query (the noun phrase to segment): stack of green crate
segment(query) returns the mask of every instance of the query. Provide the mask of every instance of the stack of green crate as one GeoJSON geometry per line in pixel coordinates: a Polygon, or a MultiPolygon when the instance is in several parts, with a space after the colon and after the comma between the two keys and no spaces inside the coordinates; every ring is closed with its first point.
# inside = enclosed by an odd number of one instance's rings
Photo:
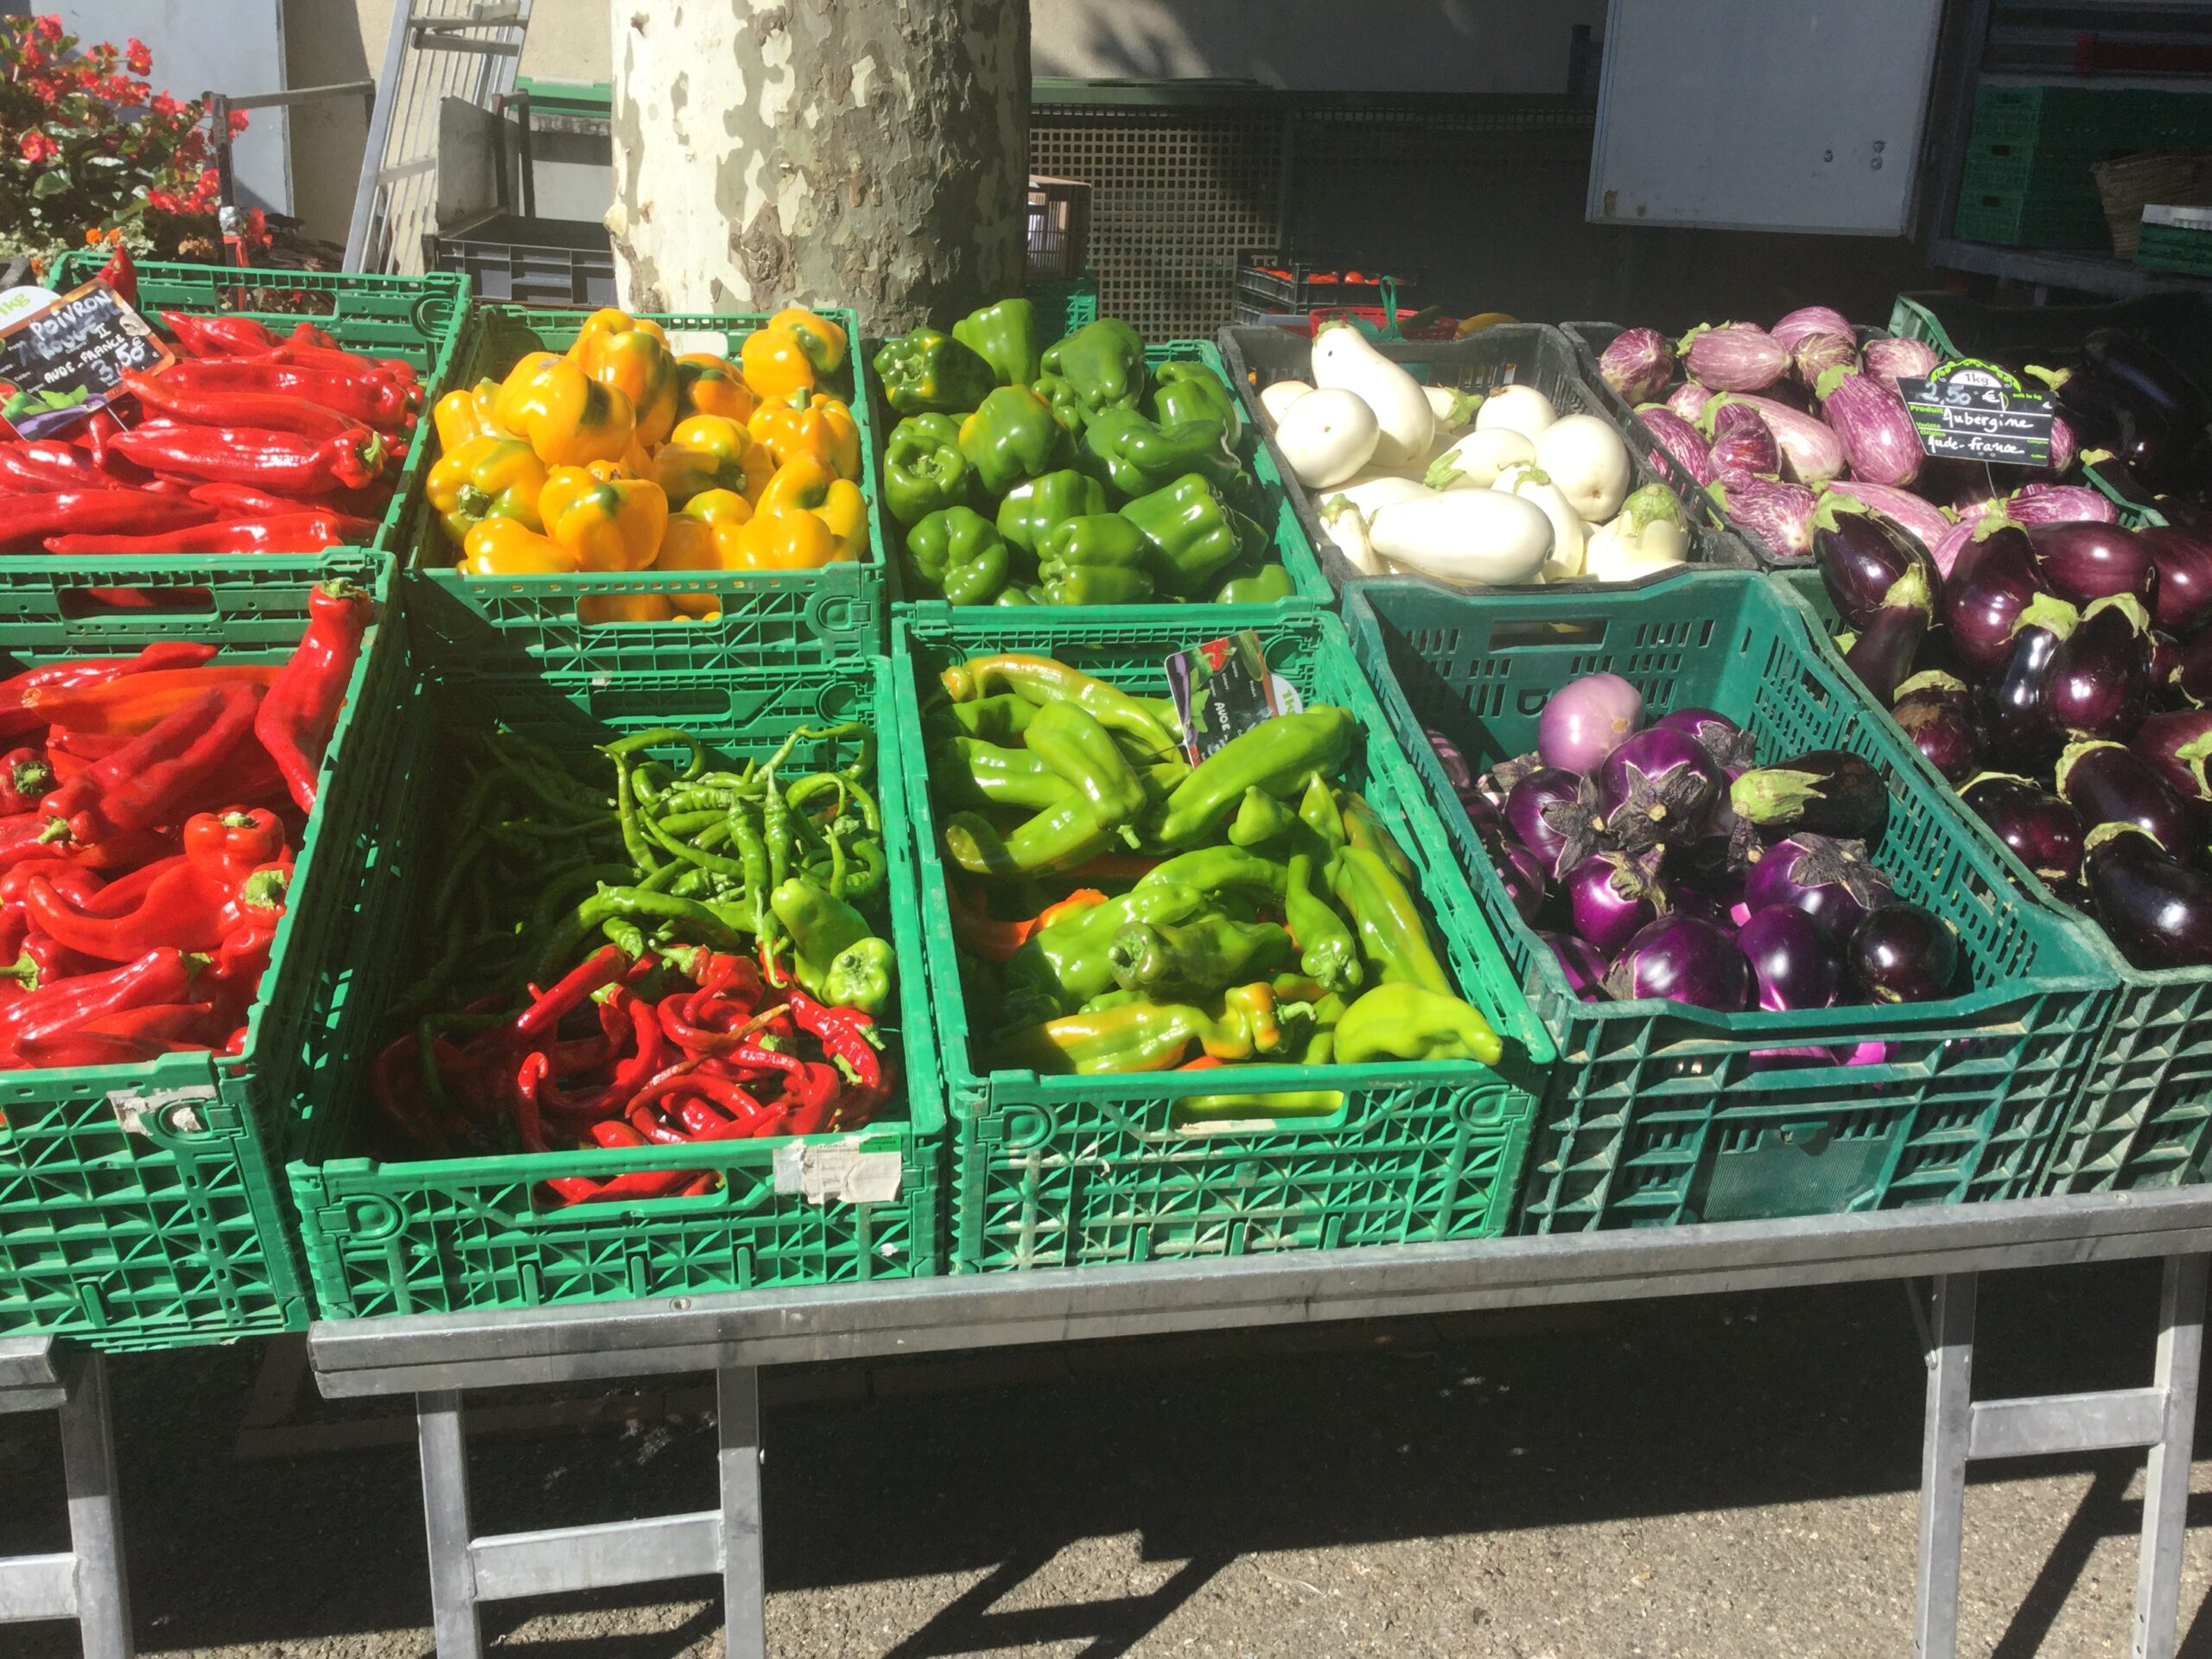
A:
{"type": "Polygon", "coordinates": [[[2144,209],[2136,263],[2147,268],[2212,277],[2212,207],[2152,204],[2144,209]]]}
{"type": "Polygon", "coordinates": [[[2092,168],[2098,162],[2139,151],[2212,143],[2212,95],[2062,85],[2008,85],[1986,82],[1978,87],[1974,120],[1952,232],[1963,239],[2037,248],[2108,248],[2109,234],[2092,168]]]}

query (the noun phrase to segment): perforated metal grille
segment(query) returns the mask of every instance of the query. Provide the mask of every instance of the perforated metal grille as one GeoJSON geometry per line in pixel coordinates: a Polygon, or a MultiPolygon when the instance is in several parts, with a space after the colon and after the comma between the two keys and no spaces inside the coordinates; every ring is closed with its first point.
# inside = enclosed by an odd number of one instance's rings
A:
{"type": "Polygon", "coordinates": [[[1090,264],[1099,282],[1101,315],[1125,319],[1152,340],[1208,336],[1230,320],[1237,253],[1276,242],[1283,164],[1283,116],[1274,110],[1107,109],[1044,105],[1032,114],[1030,172],[1087,181],[1093,186],[1090,264]]]}

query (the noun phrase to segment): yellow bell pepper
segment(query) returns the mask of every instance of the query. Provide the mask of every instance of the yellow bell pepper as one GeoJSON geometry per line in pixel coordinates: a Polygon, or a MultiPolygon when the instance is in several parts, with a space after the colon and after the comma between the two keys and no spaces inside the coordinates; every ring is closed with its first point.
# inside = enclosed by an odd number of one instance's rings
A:
{"type": "MultiPolygon", "coordinates": [[[[699,415],[681,422],[656,455],[649,475],[656,476],[672,504],[679,505],[701,492],[716,490],[748,491],[751,470],[747,464],[748,454],[756,446],[745,426],[720,416],[699,415]]],[[[755,467],[766,465],[765,454],[755,467]]]]}
{"type": "Polygon", "coordinates": [[[867,552],[870,540],[866,499],[857,485],[839,476],[820,456],[803,453],[783,463],[760,493],[756,505],[760,514],[790,507],[810,512],[820,518],[837,541],[839,561],[856,561],[867,552]]]}
{"type": "Polygon", "coordinates": [[[676,364],[660,326],[651,321],[636,319],[609,307],[596,312],[587,321],[567,355],[593,378],[625,393],[636,410],[636,438],[648,448],[664,440],[676,422],[678,387],[676,364]]]}
{"type": "Polygon", "coordinates": [[[527,442],[547,465],[579,467],[594,461],[617,461],[630,448],[636,425],[635,410],[626,394],[592,378],[573,362],[550,353],[538,353],[527,355],[502,384],[496,403],[496,415],[501,427],[527,442]]]}
{"type": "Polygon", "coordinates": [[[790,328],[763,327],[748,334],[741,346],[740,360],[745,381],[758,398],[766,401],[812,393],[818,382],[818,371],[800,334],[790,328]]]}
{"type": "Polygon", "coordinates": [[[434,405],[433,420],[442,449],[450,454],[472,439],[484,435],[511,436],[498,423],[494,410],[501,383],[488,378],[479,380],[473,387],[449,391],[434,405]]]}
{"type": "Polygon", "coordinates": [[[804,308],[785,308],[771,317],[765,327],[767,331],[785,330],[797,336],[802,351],[820,375],[832,375],[845,365],[849,343],[845,331],[836,323],[804,308]]]}
{"type": "Polygon", "coordinates": [[[516,518],[489,518],[480,521],[469,531],[463,545],[463,556],[457,567],[465,575],[485,576],[574,574],[578,567],[575,556],[544,536],[533,531],[516,518]]]}
{"type": "Polygon", "coordinates": [[[756,512],[753,518],[732,531],[718,533],[717,539],[734,568],[757,570],[804,570],[819,569],[838,561],[842,554],[836,538],[821,516],[803,508],[785,506],[756,512]]]}
{"type": "Polygon", "coordinates": [[[753,440],[764,449],[773,467],[780,467],[798,454],[813,454],[823,461],[842,478],[857,481],[861,469],[858,429],[849,407],[838,399],[817,393],[797,405],[779,401],[763,402],[747,425],[753,440]]]}
{"type": "MultiPolygon", "coordinates": [[[[728,569],[719,546],[716,528],[702,518],[691,516],[687,512],[671,516],[652,567],[655,570],[720,570],[728,569]]],[[[709,620],[721,614],[720,597],[711,593],[666,594],[669,603],[678,615],[709,620]]],[[[741,497],[730,496],[744,507],[741,497]]]]}
{"type": "Polygon", "coordinates": [[[577,601],[577,620],[588,626],[632,622],[663,622],[673,620],[677,614],[668,595],[642,593],[585,596],[577,601]]]}
{"type": "Polygon", "coordinates": [[[573,557],[578,568],[587,571],[629,571],[648,568],[659,547],[669,516],[666,495],[658,483],[647,480],[599,479],[583,467],[553,467],[539,496],[539,510],[549,537],[573,557]]]}
{"type": "Polygon", "coordinates": [[[709,489],[693,496],[683,505],[681,515],[697,519],[718,532],[726,529],[734,530],[748,521],[753,514],[753,504],[743,494],[730,489],[709,489]]]}
{"type": "Polygon", "coordinates": [[[750,416],[759,400],[744,381],[740,367],[726,358],[709,353],[687,353],[676,359],[679,421],[694,414],[716,415],[742,423],[750,416]]]}
{"type": "Polygon", "coordinates": [[[543,530],[537,503],[546,478],[545,467],[528,444],[511,436],[486,434],[444,453],[430,468],[425,487],[429,505],[439,513],[448,536],[456,546],[463,545],[473,525],[489,518],[517,519],[532,531],[543,530]]]}

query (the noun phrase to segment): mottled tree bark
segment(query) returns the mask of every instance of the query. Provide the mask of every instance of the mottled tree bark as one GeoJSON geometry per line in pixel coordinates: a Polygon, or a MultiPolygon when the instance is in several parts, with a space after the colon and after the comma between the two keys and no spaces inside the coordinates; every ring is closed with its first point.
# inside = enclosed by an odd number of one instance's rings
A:
{"type": "Polygon", "coordinates": [[[616,0],[613,10],[615,206],[607,213],[624,303],[640,311],[764,311],[787,303],[849,304],[872,333],[898,333],[931,317],[944,322],[986,301],[1020,291],[1024,276],[1030,35],[1027,0],[616,0]]]}

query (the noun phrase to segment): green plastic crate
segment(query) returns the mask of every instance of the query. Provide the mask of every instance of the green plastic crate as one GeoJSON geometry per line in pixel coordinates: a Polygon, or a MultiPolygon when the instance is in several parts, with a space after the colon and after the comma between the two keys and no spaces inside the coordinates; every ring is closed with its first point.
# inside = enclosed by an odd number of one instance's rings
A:
{"type": "Polygon", "coordinates": [[[2136,261],[2146,268],[2178,272],[2198,276],[2212,276],[2212,219],[2202,207],[2156,205],[2145,208],[2136,261]]]}
{"type": "Polygon", "coordinates": [[[1037,312],[1040,338],[1049,341],[1057,340],[1100,316],[1099,284],[1095,276],[1085,276],[1070,279],[1030,283],[1024,291],[1037,312]]]}
{"type": "Polygon", "coordinates": [[[2125,154],[2212,141],[2212,98],[2200,94],[2069,85],[1985,83],[1977,87],[1974,123],[1963,165],[1953,231],[1960,238],[2031,247],[2109,248],[2109,232],[2093,172],[2095,163],[2125,154]]]}
{"type": "Polygon", "coordinates": [[[1555,1057],[1550,1042],[1519,993],[1347,647],[1340,624],[1330,614],[1279,615],[1258,626],[1271,665],[1309,697],[1349,706],[1364,737],[1354,772],[1416,866],[1455,980],[1506,1040],[1507,1057],[1497,1070],[1466,1061],[1350,1067],[1238,1066],[1229,1086],[1239,1093],[1341,1090],[1346,1102],[1331,1116],[1177,1126],[1178,1101],[1224,1090],[1224,1071],[1073,1077],[980,1069],[962,995],[950,907],[923,756],[921,702],[948,664],[999,650],[1042,652],[1116,683],[1165,692],[1164,658],[1213,634],[1153,617],[1142,627],[1077,613],[939,613],[894,619],[893,656],[900,748],[922,864],[922,911],[954,1148],[953,1262],[955,1272],[1100,1265],[1489,1236],[1503,1231],[1519,1180],[1533,1112],[1555,1057]]]}
{"type": "MultiPolygon", "coordinates": [[[[1271,550],[1292,577],[1294,594],[1268,605],[1230,606],[1208,605],[1200,608],[1216,632],[1254,625],[1253,619],[1332,604],[1332,591],[1286,489],[1272,446],[1264,442],[1258,426],[1248,417],[1241,452],[1273,514],[1271,550]]],[[[1172,362],[1198,362],[1230,383],[1220,353],[1211,341],[1183,340],[1148,345],[1144,356],[1150,369],[1172,362]]],[[[1049,607],[1056,613],[1080,614],[1090,618],[1127,619],[1135,626],[1166,610],[1188,608],[1166,601],[1151,604],[1049,607]]],[[[942,599],[906,600],[903,531],[893,523],[892,532],[901,551],[892,572],[893,590],[899,610],[918,605],[940,611],[949,608],[942,599]]],[[[877,429],[886,439],[899,418],[886,409],[878,410],[877,429]]],[[[969,613],[1004,608],[987,606],[958,607],[969,613]]]]}
{"type": "MultiPolygon", "coordinates": [[[[334,1319],[528,1306],[929,1275],[941,1266],[942,1115],[909,830],[899,777],[887,663],[881,657],[835,664],[730,666],[685,632],[664,641],[649,671],[584,655],[540,677],[486,677],[458,674],[417,657],[407,745],[395,766],[379,821],[363,836],[341,956],[348,969],[318,1005],[306,1129],[288,1173],[320,1318],[334,1319]],[[671,1167],[671,1148],[380,1160],[369,1155],[379,1128],[365,1079],[371,1061],[392,1035],[385,1014],[417,961],[411,922],[447,852],[441,818],[453,791],[442,770],[440,733],[499,719],[558,751],[581,753],[621,734],[674,723],[695,730],[734,759],[765,755],[796,725],[866,720],[881,734],[877,791],[886,826],[891,936],[903,968],[897,1016],[885,1022],[907,1082],[879,1120],[856,1133],[735,1141],[672,1153],[682,1166],[721,1171],[725,1187],[701,1197],[543,1208],[533,1194],[548,1178],[671,1167]],[[896,1198],[879,1204],[810,1203],[795,1189],[800,1166],[851,1150],[898,1160],[896,1198]]],[[[798,749],[799,764],[829,758],[826,746],[798,749]]]]}
{"type": "MultiPolygon", "coordinates": [[[[200,315],[243,314],[285,334],[302,321],[314,322],[347,349],[406,360],[417,370],[424,396],[418,426],[372,546],[379,552],[397,553],[409,507],[416,497],[435,447],[429,408],[444,387],[469,313],[470,288],[466,277],[441,274],[413,277],[264,270],[241,270],[180,264],[145,263],[137,265],[140,310],[152,321],[165,309],[200,315]]],[[[81,250],[62,256],[45,283],[62,293],[92,278],[105,261],[105,254],[81,250]]],[[[264,556],[194,556],[189,562],[202,566],[245,563],[264,556]]]]}
{"type": "MultiPolygon", "coordinates": [[[[860,483],[870,507],[870,549],[862,559],[797,572],[643,572],[582,575],[464,576],[454,567],[458,555],[419,492],[400,537],[416,647],[433,660],[482,671],[525,674],[580,652],[599,651],[677,629],[712,641],[735,658],[822,661],[880,649],[885,616],[886,520],[881,509],[878,444],[870,412],[869,380],[855,319],[851,312],[823,307],[818,313],[844,328],[853,346],[849,403],[859,432],[863,474],[860,483]],[[626,594],[693,594],[710,591],[721,596],[723,613],[715,620],[584,624],[575,615],[579,598],[626,594]]],[[[456,356],[451,385],[467,386],[486,376],[501,377],[528,351],[566,351],[592,313],[481,304],[456,356]]],[[[731,358],[766,315],[652,315],[667,330],[721,334],[731,358]]]]}
{"type": "MultiPolygon", "coordinates": [[[[2055,1144],[2036,1192],[2054,1195],[2190,1185],[2205,1179],[2212,1157],[2212,970],[2191,967],[2145,972],[2129,965],[2093,923],[2065,906],[2006,851],[2006,874],[2019,887],[2021,906],[2053,917],[2075,931],[2120,988],[2109,1021],[2085,1072],[2078,1102],[2055,1144]]],[[[1790,587],[1829,633],[1840,632],[1842,626],[1816,575],[1788,577],[1790,587]]],[[[1973,814],[1937,779],[1949,803],[1963,816],[1973,814]]]]}
{"type": "Polygon", "coordinates": [[[1937,789],[1927,765],[1868,704],[1787,589],[1759,576],[1715,572],[1636,593],[1462,597],[1422,583],[1359,583],[1347,600],[1355,646],[1474,880],[1477,896],[1562,1055],[1540,1116],[1520,1230],[1534,1232],[1857,1211],[2031,1193],[2068,1117],[2113,1004],[2113,976],[2071,927],[2012,893],[2002,848],[1937,789]],[[1728,1015],[1658,1000],[1583,1002],[1573,995],[1552,953],[1518,918],[1421,732],[1443,731],[1478,769],[1534,747],[1538,715],[1553,691],[1599,671],[1618,672],[1638,686],[1650,711],[1708,706],[1742,722],[1768,762],[1813,747],[1843,747],[1869,758],[1889,779],[1890,824],[1876,852],[1902,895],[1955,927],[1975,989],[1940,1003],[1728,1015]],[[1886,1046],[1872,1064],[1755,1070],[1761,1051],[1817,1044],[1852,1052],[1868,1043],[1886,1046]]]}
{"type": "MultiPolygon", "coordinates": [[[[277,1173],[308,1013],[333,965],[344,849],[359,839],[373,810],[394,731],[388,712],[402,657],[389,617],[369,635],[323,768],[318,809],[309,822],[244,1052],[236,1061],[181,1053],[144,1065],[0,1072],[0,1338],[43,1332],[111,1351],[159,1349],[304,1327],[308,1309],[277,1173]]],[[[129,655],[153,639],[183,638],[221,643],[226,656],[271,663],[287,658],[306,626],[310,583],[341,575],[390,600],[390,563],[382,554],[339,552],[315,559],[266,556],[236,571],[202,573],[190,590],[140,563],[113,559],[0,573],[0,675],[72,655],[129,655]],[[161,594],[164,609],[113,611],[99,607],[89,589],[137,585],[161,594]]]]}

